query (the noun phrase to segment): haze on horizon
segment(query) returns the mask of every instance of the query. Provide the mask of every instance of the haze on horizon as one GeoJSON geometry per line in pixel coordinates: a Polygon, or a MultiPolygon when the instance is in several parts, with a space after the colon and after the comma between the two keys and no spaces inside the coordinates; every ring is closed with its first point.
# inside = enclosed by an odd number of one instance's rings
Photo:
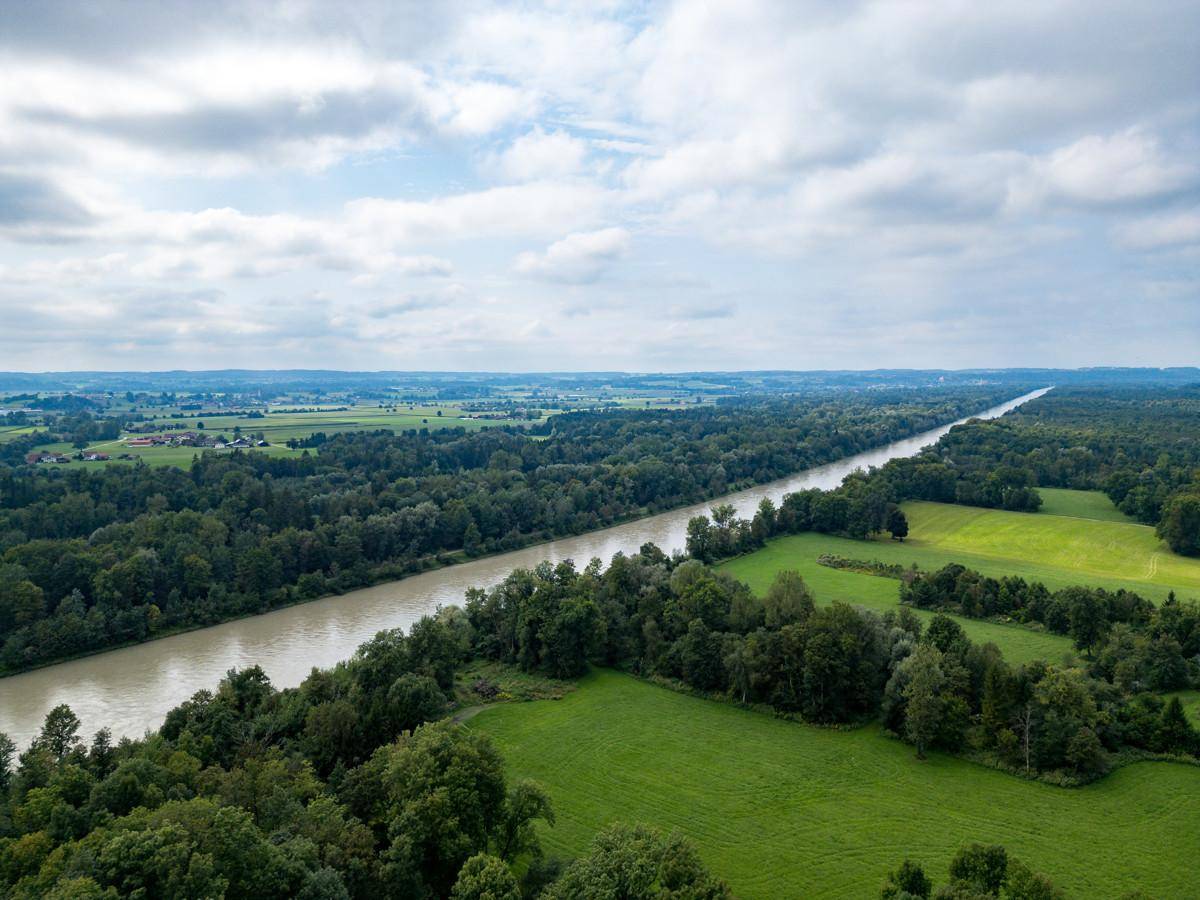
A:
{"type": "Polygon", "coordinates": [[[0,3],[0,371],[291,368],[472,371],[837,369],[1196,364],[1200,335],[1200,8],[1195,2],[654,3],[189,3],[0,3]]]}

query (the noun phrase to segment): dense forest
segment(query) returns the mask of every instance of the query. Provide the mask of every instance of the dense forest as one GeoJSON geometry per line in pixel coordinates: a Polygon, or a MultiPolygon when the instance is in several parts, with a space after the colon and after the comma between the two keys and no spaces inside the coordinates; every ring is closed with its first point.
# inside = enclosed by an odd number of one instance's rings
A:
{"type": "Polygon", "coordinates": [[[854,394],[840,400],[804,399],[738,401],[683,411],[574,412],[551,418],[546,436],[517,430],[374,432],[337,435],[301,459],[277,459],[255,454],[199,455],[188,471],[167,467],[111,465],[94,471],[0,464],[0,668],[13,671],[62,657],[144,639],[176,628],[203,625],[402,576],[428,566],[600,527],[628,518],[696,501],[834,460],[935,426],[1007,399],[1013,388],[961,387],[926,392],[884,391],[854,394]]]}
{"type": "MultiPolygon", "coordinates": [[[[1110,649],[1118,671],[1127,660],[1115,626],[1093,672],[1038,662],[1013,669],[993,645],[975,645],[949,617],[937,615],[925,629],[906,607],[881,617],[840,603],[819,607],[799,575],[783,571],[763,597],[697,560],[672,558],[648,543],[639,553],[576,569],[570,562],[515,571],[495,588],[470,590],[464,608],[448,607],[402,631],[383,631],[333,670],[315,670],[297,689],[276,690],[258,667],[230,672],[215,691],[201,691],[168,714],[161,729],[141,740],[115,742],[103,730],[85,747],[75,715],[65,705],[52,710],[33,745],[17,756],[11,741],[0,735],[0,882],[7,897],[449,897],[458,898],[729,897],[729,889],[705,869],[686,840],[639,826],[614,825],[599,835],[589,853],[566,866],[541,852],[535,826],[554,822],[553,799],[533,782],[510,783],[488,738],[444,718],[452,702],[481,702],[497,692],[484,678],[467,686],[457,677],[471,659],[492,660],[524,671],[571,679],[592,664],[617,665],[650,678],[745,704],[763,704],[811,722],[847,726],[877,717],[920,756],[935,746],[1019,773],[1069,784],[1095,778],[1130,753],[1185,759],[1200,750],[1199,739],[1178,705],[1107,675],[1100,661],[1110,649]]],[[[968,847],[951,863],[951,883],[936,896],[1050,897],[1051,884],[993,848],[968,847]]],[[[890,875],[882,896],[931,896],[929,879],[909,862],[890,875]]]]}

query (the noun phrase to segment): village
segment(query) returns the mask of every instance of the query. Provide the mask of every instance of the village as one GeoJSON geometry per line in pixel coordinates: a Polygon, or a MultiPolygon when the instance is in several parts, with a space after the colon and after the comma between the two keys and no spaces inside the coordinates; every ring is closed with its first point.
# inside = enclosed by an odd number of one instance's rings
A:
{"type": "MultiPolygon", "coordinates": [[[[269,442],[260,435],[248,438],[236,433],[232,440],[223,435],[211,435],[190,431],[177,433],[147,434],[126,434],[122,440],[122,445],[129,448],[166,447],[192,447],[217,450],[234,450],[269,447],[269,442]]],[[[54,451],[33,451],[25,456],[26,464],[67,464],[73,460],[87,462],[108,462],[115,457],[111,455],[91,448],[78,450],[72,454],[54,451]]],[[[115,458],[119,460],[134,460],[138,458],[136,454],[126,452],[118,454],[115,458]]]]}

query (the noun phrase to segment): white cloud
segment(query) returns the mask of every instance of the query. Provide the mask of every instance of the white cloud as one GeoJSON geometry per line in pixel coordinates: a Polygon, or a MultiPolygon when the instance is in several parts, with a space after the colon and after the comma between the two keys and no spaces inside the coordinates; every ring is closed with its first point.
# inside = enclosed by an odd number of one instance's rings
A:
{"type": "Polygon", "coordinates": [[[502,153],[489,156],[486,166],[507,180],[522,182],[568,177],[579,173],[583,167],[588,148],[588,143],[561,130],[546,132],[539,126],[516,139],[502,153]]]}
{"type": "Polygon", "coordinates": [[[1200,246],[1200,208],[1187,211],[1166,213],[1138,219],[1120,224],[1115,230],[1117,240],[1125,246],[1141,249],[1150,249],[1191,245],[1200,246]]]}
{"type": "Polygon", "coordinates": [[[1175,316],[1151,362],[1191,359],[1197,343],[1195,261],[1200,123],[1194,43],[1200,8],[1186,0],[985,4],[930,0],[918,12],[904,4],[626,2],[243,4],[213,0],[182,16],[159,4],[118,5],[83,19],[66,4],[32,4],[0,37],[0,358],[45,369],[44,353],[106,365],[120,335],[122,360],[226,364],[251,351],[265,364],[513,366],[796,365],[795,338],[830,350],[802,364],[1047,362],[1062,342],[1032,343],[1018,318],[1036,311],[1042,329],[1088,332],[1091,361],[1139,361],[1156,322],[1124,323],[1124,306],[1155,283],[1154,311],[1175,316]],[[636,326],[650,315],[664,327],[644,336],[636,326]],[[607,277],[630,267],[636,245],[637,277],[607,277]]]}
{"type": "Polygon", "coordinates": [[[615,262],[627,254],[631,244],[631,236],[624,228],[611,227],[597,231],[573,233],[552,244],[542,253],[525,252],[518,256],[514,265],[515,270],[522,274],[558,281],[581,283],[595,280],[615,262]]]}
{"type": "Polygon", "coordinates": [[[1065,202],[1087,205],[1117,204],[1147,200],[1167,195],[1196,182],[1200,167],[1193,161],[1186,162],[1169,156],[1154,137],[1134,129],[1109,136],[1089,135],[1056,150],[1033,165],[1031,190],[1065,202]]]}

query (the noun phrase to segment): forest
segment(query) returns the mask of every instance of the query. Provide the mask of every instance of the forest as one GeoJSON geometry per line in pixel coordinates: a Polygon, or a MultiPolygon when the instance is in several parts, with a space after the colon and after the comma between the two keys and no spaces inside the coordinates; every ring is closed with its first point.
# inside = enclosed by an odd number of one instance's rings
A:
{"type": "Polygon", "coordinates": [[[543,436],[519,429],[361,432],[337,435],[303,458],[276,459],[254,454],[199,454],[189,469],[119,465],[87,470],[0,464],[0,669],[9,671],[369,585],[461,559],[589,530],[769,480],[919,432],[1008,399],[1013,388],[949,387],[917,396],[902,390],[852,394],[837,400],[814,398],[736,400],[695,409],[574,412],[552,417],[543,436]]]}

